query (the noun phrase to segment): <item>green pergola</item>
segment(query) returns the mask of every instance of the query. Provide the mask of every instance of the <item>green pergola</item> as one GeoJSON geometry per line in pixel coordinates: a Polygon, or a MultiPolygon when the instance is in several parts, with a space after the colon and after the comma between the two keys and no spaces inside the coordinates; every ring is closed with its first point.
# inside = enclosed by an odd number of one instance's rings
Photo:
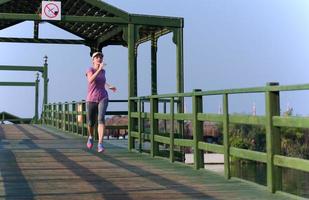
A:
{"type": "MultiPolygon", "coordinates": [[[[133,14],[124,11],[99,0],[61,0],[61,21],[47,21],[48,23],[67,31],[81,38],[80,40],[54,39],[39,38],[39,30],[40,22],[45,21],[41,19],[41,1],[35,0],[19,1],[21,0],[0,0],[0,30],[1,30],[25,21],[33,21],[33,38],[0,37],[0,42],[35,43],[60,44],[81,44],[90,47],[90,53],[97,51],[101,51],[103,47],[111,45],[121,45],[128,48],[128,97],[137,97],[137,52],[139,44],[146,42],[151,41],[151,94],[157,94],[157,44],[158,38],[169,33],[173,33],[173,41],[176,46],[176,92],[184,92],[183,57],[183,28],[184,22],[183,18],[156,16],[133,14]]],[[[129,103],[129,113],[137,109],[136,103],[129,103]]],[[[183,106],[177,107],[181,112],[183,106]]]]}

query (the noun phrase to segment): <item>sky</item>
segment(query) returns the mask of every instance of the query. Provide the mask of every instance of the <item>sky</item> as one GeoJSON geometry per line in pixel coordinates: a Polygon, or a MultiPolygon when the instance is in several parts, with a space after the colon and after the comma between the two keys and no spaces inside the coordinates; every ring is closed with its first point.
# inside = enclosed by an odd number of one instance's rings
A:
{"type": "MultiPolygon", "coordinates": [[[[129,0],[109,0],[105,2],[131,13],[180,17],[184,17],[184,52],[185,92],[189,92],[194,89],[211,90],[265,86],[267,82],[278,82],[282,85],[301,84],[309,83],[308,77],[309,67],[309,0],[192,0],[157,0],[153,1],[129,0]]],[[[91,61],[88,47],[80,45],[56,45],[9,43],[0,43],[0,65],[12,65],[43,66],[43,56],[48,55],[49,75],[49,103],[79,101],[85,99],[87,84],[85,73],[86,69],[91,66],[91,61]]],[[[128,63],[127,48],[119,46],[112,46],[102,49],[105,55],[107,80],[118,88],[118,93],[110,93],[110,99],[127,99],[128,75],[128,63]]],[[[176,93],[176,50],[170,34],[159,39],[158,48],[158,94],[176,93]]],[[[0,112],[6,111],[21,117],[32,117],[34,113],[34,88],[6,87],[0,87],[0,112]]],[[[138,46],[138,96],[150,95],[150,42],[138,46]]],[[[230,95],[230,112],[245,113],[250,113],[254,104],[258,114],[264,114],[264,94],[252,94],[250,95],[230,95]]],[[[309,109],[308,105],[309,91],[300,92],[284,92],[281,96],[281,108],[283,112],[288,107],[293,107],[295,114],[304,115],[309,115],[309,109]]],[[[33,22],[25,22],[0,31],[0,37],[33,37],[33,22]]],[[[77,39],[79,38],[47,23],[41,23],[39,31],[39,38],[64,38],[77,39]]],[[[0,71],[0,81],[35,81],[35,72],[12,72],[0,71]]],[[[204,98],[204,111],[217,113],[221,104],[221,95],[204,98]]],[[[185,108],[190,111],[191,104],[188,98],[185,108]]],[[[42,80],[41,78],[40,93],[40,102],[42,102],[42,80]]],[[[125,104],[120,106],[126,108],[125,104]]]]}

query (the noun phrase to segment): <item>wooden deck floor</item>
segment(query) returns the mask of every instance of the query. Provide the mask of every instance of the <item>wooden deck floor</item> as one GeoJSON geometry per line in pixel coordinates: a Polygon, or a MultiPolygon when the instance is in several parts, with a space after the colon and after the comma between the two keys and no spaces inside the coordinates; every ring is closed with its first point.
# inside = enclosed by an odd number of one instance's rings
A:
{"type": "Polygon", "coordinates": [[[189,167],[182,164],[173,164],[166,160],[156,158],[152,158],[147,155],[129,152],[124,148],[110,144],[106,144],[107,150],[102,154],[92,151],[88,151],[85,147],[85,139],[71,134],[57,132],[51,129],[47,131],[41,127],[29,125],[0,125],[0,199],[75,199],[148,199],[230,199],[260,199],[289,199],[281,194],[270,194],[264,187],[260,187],[237,180],[225,180],[222,176],[203,170],[196,171],[189,167]]]}

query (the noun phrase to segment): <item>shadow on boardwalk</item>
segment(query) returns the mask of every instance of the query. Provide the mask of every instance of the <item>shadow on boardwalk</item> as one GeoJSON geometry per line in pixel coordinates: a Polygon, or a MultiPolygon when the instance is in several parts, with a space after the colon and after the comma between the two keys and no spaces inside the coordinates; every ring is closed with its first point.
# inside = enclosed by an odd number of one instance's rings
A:
{"type": "Polygon", "coordinates": [[[0,167],[1,173],[0,198],[11,199],[285,199],[285,197],[268,193],[265,188],[257,187],[235,180],[227,181],[222,177],[202,170],[196,171],[187,166],[176,164],[172,164],[165,160],[159,159],[153,159],[145,155],[129,152],[125,149],[107,143],[107,150],[103,155],[93,151],[89,151],[84,148],[84,142],[80,137],[69,134],[57,132],[51,129],[47,131],[45,128],[28,125],[0,125],[0,167]]]}

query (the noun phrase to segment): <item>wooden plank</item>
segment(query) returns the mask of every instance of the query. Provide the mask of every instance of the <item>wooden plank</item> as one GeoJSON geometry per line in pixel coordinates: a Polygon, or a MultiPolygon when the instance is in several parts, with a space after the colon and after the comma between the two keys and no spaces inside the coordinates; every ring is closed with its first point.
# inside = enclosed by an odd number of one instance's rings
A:
{"type": "MultiPolygon", "coordinates": [[[[54,129],[48,129],[51,133],[43,131],[48,127],[40,128],[21,124],[19,128],[13,125],[0,125],[1,132],[6,136],[5,141],[0,140],[0,166],[1,170],[0,183],[0,198],[21,199],[125,199],[224,199],[236,200],[241,199],[292,199],[280,194],[270,194],[265,187],[259,187],[236,180],[225,181],[224,177],[205,170],[194,170],[189,166],[179,163],[170,163],[170,161],[134,152],[130,152],[126,149],[104,140],[107,150],[103,154],[97,153],[95,149],[90,151],[85,148],[86,139],[54,129]],[[62,134],[62,138],[52,136],[62,134]],[[37,138],[32,140],[28,138],[37,138]]],[[[193,144],[191,140],[175,139],[177,144],[193,144]]],[[[155,135],[155,140],[159,138],[169,141],[169,138],[155,135]]],[[[126,140],[113,140],[119,142],[126,140]]],[[[203,146],[201,141],[198,146],[203,146]]]]}
{"type": "Polygon", "coordinates": [[[219,122],[223,122],[223,116],[218,114],[211,114],[207,113],[209,114],[198,113],[198,120],[203,121],[219,122]]]}
{"type": "Polygon", "coordinates": [[[287,167],[293,169],[299,170],[307,172],[309,172],[309,160],[302,159],[298,158],[293,158],[285,156],[277,155],[275,155],[274,158],[274,164],[281,167],[287,167]]]}
{"type": "Polygon", "coordinates": [[[265,125],[266,119],[264,116],[257,116],[241,115],[229,115],[229,122],[232,123],[244,124],[253,125],[265,125]]]}
{"type": "Polygon", "coordinates": [[[166,144],[170,144],[170,139],[171,138],[158,135],[155,135],[154,138],[155,141],[161,143],[166,144]]]}
{"type": "Polygon", "coordinates": [[[224,150],[223,145],[214,144],[203,142],[199,142],[198,144],[198,148],[206,151],[214,152],[224,154],[224,150]]]}
{"type": "Polygon", "coordinates": [[[174,139],[174,143],[177,147],[178,146],[193,147],[193,140],[185,139],[174,139]]]}
{"type": "Polygon", "coordinates": [[[236,157],[241,158],[247,159],[260,162],[266,163],[266,153],[262,152],[253,151],[249,150],[236,148],[234,147],[230,147],[230,153],[231,155],[236,157]]]}
{"type": "Polygon", "coordinates": [[[296,117],[284,116],[282,117],[278,116],[274,116],[273,119],[274,126],[283,127],[288,127],[305,128],[309,128],[309,117],[296,117]]]}

